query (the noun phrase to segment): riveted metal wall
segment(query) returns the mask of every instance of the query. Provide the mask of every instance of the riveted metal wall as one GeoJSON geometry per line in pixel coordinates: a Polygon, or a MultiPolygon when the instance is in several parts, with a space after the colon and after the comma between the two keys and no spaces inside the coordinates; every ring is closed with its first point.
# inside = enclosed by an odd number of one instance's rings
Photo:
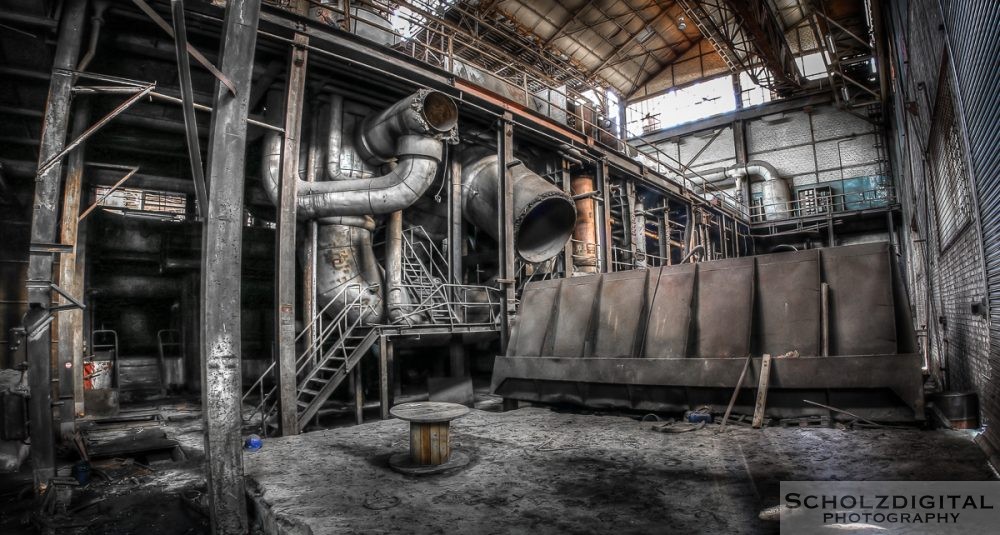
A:
{"type": "MultiPolygon", "coordinates": [[[[994,379],[1000,375],[1000,149],[1000,58],[1000,32],[996,31],[1000,23],[1000,4],[990,1],[966,1],[950,0],[943,3],[964,120],[980,215],[990,315],[990,347],[989,360],[992,379],[982,395],[981,406],[989,421],[1000,422],[1000,383],[994,379]]],[[[988,428],[987,436],[995,447],[1000,447],[1000,426],[995,425],[988,428]]]]}

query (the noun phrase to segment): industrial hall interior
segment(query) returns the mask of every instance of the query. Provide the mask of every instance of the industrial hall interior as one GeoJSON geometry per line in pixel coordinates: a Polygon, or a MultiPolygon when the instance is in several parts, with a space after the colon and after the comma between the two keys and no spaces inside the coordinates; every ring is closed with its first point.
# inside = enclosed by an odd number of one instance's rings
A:
{"type": "MultiPolygon", "coordinates": [[[[0,534],[334,534],[793,533],[785,524],[806,513],[786,501],[789,482],[944,482],[998,488],[1000,454],[1000,2],[989,0],[0,0],[0,534]]],[[[826,524],[831,533],[890,533],[873,522],[826,524]]]]}

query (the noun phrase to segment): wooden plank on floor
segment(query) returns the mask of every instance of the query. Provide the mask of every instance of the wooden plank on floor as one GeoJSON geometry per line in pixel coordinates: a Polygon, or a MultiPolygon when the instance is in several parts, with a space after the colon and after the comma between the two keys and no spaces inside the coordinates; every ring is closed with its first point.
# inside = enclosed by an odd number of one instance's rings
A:
{"type": "Polygon", "coordinates": [[[766,404],[767,391],[768,387],[771,358],[770,354],[764,354],[762,360],[753,420],[752,427],[758,429],[762,426],[766,404]]]}

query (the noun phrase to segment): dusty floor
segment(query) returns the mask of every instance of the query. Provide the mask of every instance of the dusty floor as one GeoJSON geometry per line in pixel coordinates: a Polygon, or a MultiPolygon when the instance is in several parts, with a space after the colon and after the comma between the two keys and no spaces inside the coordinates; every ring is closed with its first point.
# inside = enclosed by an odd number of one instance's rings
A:
{"type": "Polygon", "coordinates": [[[320,535],[330,533],[777,533],[778,524],[757,520],[759,510],[776,504],[780,480],[897,480],[901,479],[980,480],[995,477],[980,450],[966,433],[909,429],[768,428],[761,431],[732,426],[720,436],[715,425],[679,435],[651,432],[652,423],[621,417],[561,413],[543,408],[526,408],[505,413],[476,411],[453,423],[453,443],[474,458],[468,467],[451,473],[419,478],[403,476],[388,469],[389,454],[407,449],[407,423],[393,420],[267,440],[262,451],[245,455],[248,488],[258,513],[270,526],[269,532],[320,535]]]}

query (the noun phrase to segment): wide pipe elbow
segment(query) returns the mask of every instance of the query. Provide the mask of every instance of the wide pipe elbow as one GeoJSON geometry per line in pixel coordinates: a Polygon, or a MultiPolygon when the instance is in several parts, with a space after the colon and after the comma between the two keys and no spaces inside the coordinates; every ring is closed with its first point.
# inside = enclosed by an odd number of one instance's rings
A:
{"type": "Polygon", "coordinates": [[[370,164],[379,164],[388,162],[398,155],[397,148],[397,140],[402,136],[410,134],[440,138],[450,137],[457,126],[458,116],[457,106],[450,97],[441,92],[427,89],[421,89],[375,115],[368,117],[357,131],[356,146],[363,159],[370,164]]]}

